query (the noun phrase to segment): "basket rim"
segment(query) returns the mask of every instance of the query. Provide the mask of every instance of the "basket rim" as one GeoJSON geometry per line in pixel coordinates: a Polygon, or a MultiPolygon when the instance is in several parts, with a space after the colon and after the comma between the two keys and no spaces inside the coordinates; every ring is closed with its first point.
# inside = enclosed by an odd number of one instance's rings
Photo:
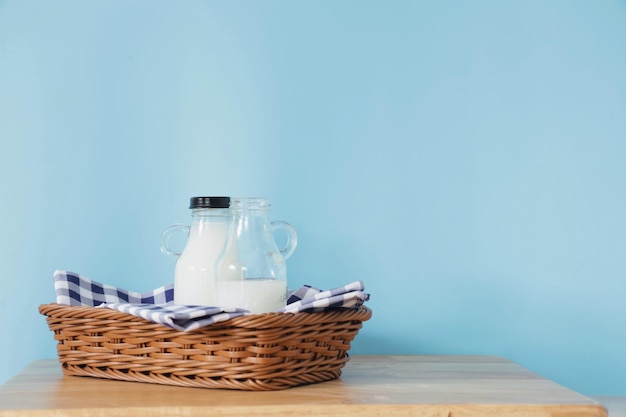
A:
{"type": "MultiPolygon", "coordinates": [[[[253,314],[235,317],[228,320],[211,324],[185,333],[200,332],[204,329],[228,328],[232,327],[251,328],[266,328],[323,323],[327,322],[348,321],[368,321],[372,315],[372,310],[362,304],[359,308],[335,308],[322,311],[310,312],[306,311],[294,313],[290,312],[273,312],[258,314],[253,314]]],[[[96,319],[149,324],[173,331],[179,331],[166,325],[156,323],[137,316],[111,309],[87,306],[70,306],[53,303],[39,305],[38,311],[49,318],[66,319],[96,319]]]]}

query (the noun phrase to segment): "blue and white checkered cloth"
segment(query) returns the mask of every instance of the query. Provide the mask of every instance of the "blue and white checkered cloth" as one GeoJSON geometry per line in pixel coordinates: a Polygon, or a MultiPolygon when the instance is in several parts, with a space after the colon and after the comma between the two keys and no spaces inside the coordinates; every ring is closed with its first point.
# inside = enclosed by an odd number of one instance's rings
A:
{"type": "MultiPolygon", "coordinates": [[[[174,305],[174,285],[167,285],[146,293],[138,293],[124,290],[92,280],[72,272],[58,270],[53,273],[57,304],[65,305],[109,308],[154,322],[168,326],[180,331],[189,331],[251,313],[245,309],[216,307],[174,305]]],[[[293,313],[305,311],[321,311],[334,308],[357,308],[370,298],[364,291],[364,284],[360,281],[356,281],[344,286],[325,291],[306,285],[290,293],[286,306],[276,311],[293,313]]]]}

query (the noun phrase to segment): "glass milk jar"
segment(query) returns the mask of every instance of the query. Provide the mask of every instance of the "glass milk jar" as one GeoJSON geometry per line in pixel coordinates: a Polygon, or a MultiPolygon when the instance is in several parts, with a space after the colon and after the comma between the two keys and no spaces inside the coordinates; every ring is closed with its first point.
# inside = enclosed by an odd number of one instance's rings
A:
{"type": "Polygon", "coordinates": [[[230,197],[191,197],[190,204],[192,221],[190,226],[178,224],[170,226],[163,232],[161,246],[162,253],[178,256],[175,267],[174,294],[174,303],[180,305],[193,305],[216,306],[216,292],[215,283],[216,279],[215,262],[223,250],[227,239],[231,222],[230,197]],[[187,242],[181,254],[170,249],[169,241],[172,235],[177,232],[188,233],[187,242]]]}
{"type": "Polygon", "coordinates": [[[294,228],[285,221],[269,221],[270,205],[268,198],[233,198],[231,204],[232,222],[224,250],[216,264],[217,279],[216,284],[216,301],[219,306],[244,308],[255,314],[275,311],[285,306],[287,297],[287,276],[286,261],[293,253],[297,244],[297,236],[294,228]],[[284,248],[279,249],[274,238],[274,232],[282,232],[287,238],[284,248]]]}

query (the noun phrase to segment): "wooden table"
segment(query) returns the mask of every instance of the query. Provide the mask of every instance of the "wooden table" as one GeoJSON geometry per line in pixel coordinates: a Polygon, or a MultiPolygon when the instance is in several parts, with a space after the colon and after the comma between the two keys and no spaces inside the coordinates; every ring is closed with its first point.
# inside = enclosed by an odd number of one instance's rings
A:
{"type": "Polygon", "coordinates": [[[489,356],[353,356],[344,369],[342,377],[337,380],[279,391],[257,392],[178,387],[145,383],[115,381],[87,377],[63,376],[57,360],[44,360],[33,363],[0,388],[0,416],[99,416],[138,416],[272,416],[417,416],[440,417],[507,416],[606,417],[606,409],[598,402],[541,377],[505,359],[489,356]]]}
{"type": "Polygon", "coordinates": [[[594,396],[593,399],[595,399],[605,406],[608,409],[610,417],[626,417],[626,396],[594,396]]]}

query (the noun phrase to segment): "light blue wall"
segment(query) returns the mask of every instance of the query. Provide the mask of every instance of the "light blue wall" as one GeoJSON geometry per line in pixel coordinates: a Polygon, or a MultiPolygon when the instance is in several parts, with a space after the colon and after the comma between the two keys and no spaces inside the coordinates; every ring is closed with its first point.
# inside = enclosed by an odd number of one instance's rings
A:
{"type": "Polygon", "coordinates": [[[274,202],[274,217],[291,221],[299,232],[300,246],[289,262],[290,287],[308,283],[325,288],[361,278],[372,295],[373,316],[356,339],[352,353],[500,354],[583,394],[626,395],[626,164],[626,3],[622,1],[348,1],[48,1],[0,0],[0,196],[2,287],[0,291],[0,383],[34,359],[55,356],[55,347],[37,305],[53,301],[52,274],[55,269],[68,269],[111,284],[142,292],[172,281],[174,260],[159,253],[160,232],[170,224],[189,220],[188,197],[201,194],[264,195],[274,202]]]}

